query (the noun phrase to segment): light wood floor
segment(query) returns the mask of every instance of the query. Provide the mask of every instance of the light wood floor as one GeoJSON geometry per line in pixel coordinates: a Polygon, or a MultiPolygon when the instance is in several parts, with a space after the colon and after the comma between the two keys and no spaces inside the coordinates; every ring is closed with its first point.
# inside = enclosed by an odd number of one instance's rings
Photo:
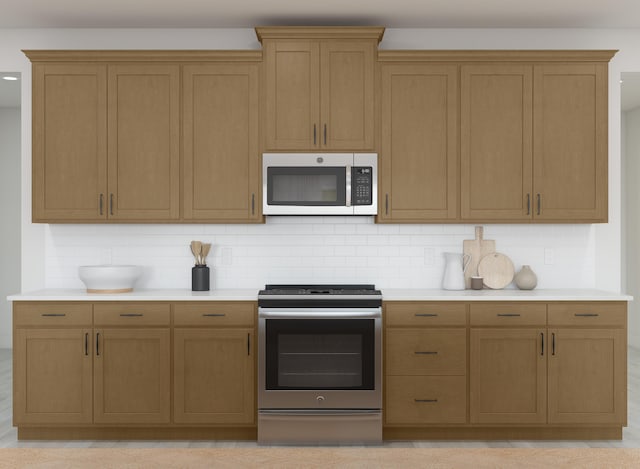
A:
{"type": "MultiPolygon", "coordinates": [[[[622,440],[608,441],[540,441],[513,440],[503,441],[455,441],[451,442],[431,441],[411,441],[385,442],[383,446],[393,448],[539,448],[640,448],[640,349],[630,348],[628,358],[628,426],[624,430],[622,440]]],[[[257,448],[256,442],[234,441],[177,441],[173,442],[137,441],[17,441],[17,430],[12,425],[12,351],[7,349],[0,349],[0,448],[177,448],[257,448]]]]}

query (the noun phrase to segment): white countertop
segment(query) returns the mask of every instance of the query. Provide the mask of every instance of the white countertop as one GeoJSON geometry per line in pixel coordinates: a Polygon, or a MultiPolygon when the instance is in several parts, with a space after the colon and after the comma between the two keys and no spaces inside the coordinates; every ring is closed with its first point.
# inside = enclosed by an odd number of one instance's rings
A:
{"type": "MultiPolygon", "coordinates": [[[[540,289],[527,291],[511,289],[497,290],[479,290],[449,291],[437,289],[382,289],[383,301],[632,301],[633,297],[619,293],[615,293],[592,289],[540,289]]],[[[82,289],[45,289],[36,291],[12,295],[7,297],[8,301],[257,301],[258,289],[224,289],[205,292],[193,292],[187,289],[159,289],[135,290],[129,293],[111,294],[103,294],[87,293],[82,289]]]]}
{"type": "Polygon", "coordinates": [[[473,290],[451,291],[436,289],[382,289],[383,300],[388,301],[516,301],[632,301],[633,297],[628,295],[592,289],[546,289],[524,290],[509,289],[497,290],[473,290]]]}

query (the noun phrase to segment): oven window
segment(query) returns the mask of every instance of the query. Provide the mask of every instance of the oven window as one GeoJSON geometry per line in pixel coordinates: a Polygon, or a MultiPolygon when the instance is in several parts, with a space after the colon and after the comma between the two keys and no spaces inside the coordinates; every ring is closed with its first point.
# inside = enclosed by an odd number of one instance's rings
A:
{"type": "Polygon", "coordinates": [[[373,319],[323,319],[319,320],[293,319],[275,319],[266,321],[266,388],[274,390],[283,389],[346,389],[374,389],[374,359],[375,347],[374,343],[375,325],[373,319]]]}
{"type": "Polygon", "coordinates": [[[267,201],[269,205],[331,206],[346,206],[346,167],[268,167],[267,172],[267,201]]]}

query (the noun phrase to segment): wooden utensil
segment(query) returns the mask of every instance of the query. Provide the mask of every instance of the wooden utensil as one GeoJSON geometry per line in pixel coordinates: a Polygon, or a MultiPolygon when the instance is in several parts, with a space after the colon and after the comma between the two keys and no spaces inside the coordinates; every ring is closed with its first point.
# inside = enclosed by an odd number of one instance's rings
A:
{"type": "Polygon", "coordinates": [[[496,250],[494,240],[483,240],[483,226],[475,226],[475,240],[463,240],[463,253],[470,255],[470,261],[465,273],[465,288],[470,289],[470,277],[478,275],[478,267],[480,260],[489,254],[494,253],[496,250]]]}
{"type": "Polygon", "coordinates": [[[515,271],[513,263],[508,256],[500,253],[492,253],[482,258],[478,266],[478,274],[483,277],[484,285],[492,289],[501,289],[507,286],[513,280],[515,271]]]}
{"type": "Polygon", "coordinates": [[[192,241],[191,244],[192,251],[195,257],[196,265],[202,265],[201,258],[202,247],[202,243],[199,241],[192,241]]]}
{"type": "Polygon", "coordinates": [[[204,243],[202,246],[202,252],[201,259],[203,264],[206,265],[206,259],[210,251],[211,245],[211,243],[204,243]]]}

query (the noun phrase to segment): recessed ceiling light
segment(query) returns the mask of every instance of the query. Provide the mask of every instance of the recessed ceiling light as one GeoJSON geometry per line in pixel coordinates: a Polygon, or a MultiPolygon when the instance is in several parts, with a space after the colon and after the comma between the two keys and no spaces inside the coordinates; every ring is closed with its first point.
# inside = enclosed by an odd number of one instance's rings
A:
{"type": "Polygon", "coordinates": [[[11,81],[17,81],[18,79],[17,77],[13,76],[4,76],[2,77],[4,80],[11,81]]]}

